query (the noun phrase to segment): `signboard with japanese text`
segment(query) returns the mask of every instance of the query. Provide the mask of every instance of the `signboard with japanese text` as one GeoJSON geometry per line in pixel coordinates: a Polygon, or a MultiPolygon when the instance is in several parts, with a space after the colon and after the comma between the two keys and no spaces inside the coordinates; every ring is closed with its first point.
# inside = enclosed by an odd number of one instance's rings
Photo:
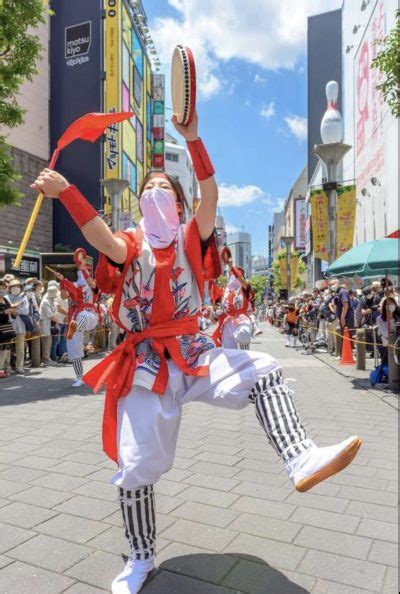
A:
{"type": "Polygon", "coordinates": [[[65,28],[65,58],[68,66],[73,67],[89,61],[89,53],[91,45],[91,32],[92,24],[90,20],[86,22],[78,23],[65,28]]]}
{"type": "MultiPolygon", "coordinates": [[[[105,61],[106,79],[105,86],[105,111],[110,113],[121,110],[120,101],[120,37],[120,5],[121,0],[107,0],[106,4],[105,55],[104,57],[105,61]]],[[[120,161],[120,131],[119,124],[113,124],[107,128],[106,134],[105,151],[104,177],[107,179],[119,177],[120,161]]],[[[129,97],[129,89],[126,84],[129,84],[129,55],[128,48],[123,43],[124,53],[124,72],[127,72],[124,76],[126,91],[129,97]]]]}
{"type": "Polygon", "coordinates": [[[315,257],[328,262],[329,221],[328,216],[328,194],[322,189],[320,190],[312,190],[310,199],[312,214],[312,233],[314,253],[315,257]]]}
{"type": "Polygon", "coordinates": [[[152,162],[153,168],[160,169],[164,169],[164,142],[165,116],[165,76],[160,74],[155,74],[153,77],[153,123],[153,155],[152,162]]]}
{"type": "Polygon", "coordinates": [[[378,0],[375,5],[363,38],[357,50],[355,61],[355,126],[355,173],[360,202],[362,202],[361,189],[368,187],[372,175],[382,180],[384,175],[385,157],[384,119],[387,111],[381,91],[376,90],[376,86],[383,82],[384,76],[378,68],[371,68],[371,63],[381,49],[375,42],[375,40],[384,38],[386,34],[385,21],[385,0],[378,0]]]}
{"type": "MultiPolygon", "coordinates": [[[[105,111],[102,100],[102,73],[103,67],[101,58],[103,50],[102,41],[103,20],[102,15],[103,2],[96,0],[68,0],[64,2],[53,0],[49,4],[54,13],[49,20],[51,45],[49,55],[50,65],[50,116],[49,120],[50,152],[54,150],[58,140],[69,126],[77,119],[88,113],[105,111]]],[[[103,144],[100,140],[94,143],[78,141],[63,150],[57,163],[57,170],[76,185],[96,210],[101,208],[101,189],[99,181],[103,176],[103,144]]],[[[70,216],[59,201],[55,200],[53,204],[53,246],[58,243],[72,248],[83,247],[94,256],[94,249],[86,243],[78,227],[71,224],[70,216]]]]}
{"type": "Polygon", "coordinates": [[[337,193],[336,235],[336,258],[338,258],[353,247],[356,215],[356,187],[353,185],[338,188],[337,193]]]}
{"type": "Polygon", "coordinates": [[[294,199],[294,246],[295,250],[304,251],[306,246],[306,223],[307,207],[305,197],[300,196],[294,199]]]}

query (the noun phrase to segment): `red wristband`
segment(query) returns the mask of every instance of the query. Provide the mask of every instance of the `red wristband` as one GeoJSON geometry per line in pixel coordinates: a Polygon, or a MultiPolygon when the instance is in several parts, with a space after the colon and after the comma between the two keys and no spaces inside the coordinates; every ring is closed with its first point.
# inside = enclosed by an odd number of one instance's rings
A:
{"type": "Polygon", "coordinates": [[[72,218],[79,228],[81,228],[87,223],[99,215],[97,211],[94,208],[74,185],[70,185],[59,195],[59,199],[71,216],[72,218]]]}
{"type": "Polygon", "coordinates": [[[214,175],[215,171],[209,156],[201,138],[199,138],[195,141],[188,141],[187,146],[192,159],[195,172],[197,179],[201,181],[205,180],[214,175]]]}

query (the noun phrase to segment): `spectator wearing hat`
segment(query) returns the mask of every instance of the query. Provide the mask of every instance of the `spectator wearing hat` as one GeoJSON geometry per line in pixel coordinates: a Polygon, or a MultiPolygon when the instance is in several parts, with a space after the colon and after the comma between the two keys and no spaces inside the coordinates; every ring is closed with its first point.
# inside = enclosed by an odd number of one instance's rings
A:
{"type": "Polygon", "coordinates": [[[59,329],[56,316],[56,301],[59,291],[57,287],[49,284],[47,291],[43,297],[40,306],[40,325],[41,341],[42,361],[44,365],[54,365],[57,363],[51,359],[51,353],[53,334],[59,334],[59,329]]]}
{"type": "Polygon", "coordinates": [[[375,324],[380,312],[379,313],[379,308],[381,300],[380,295],[375,286],[375,291],[372,286],[368,286],[363,289],[363,295],[360,300],[361,318],[361,326],[367,326],[371,327],[375,324]]]}
{"type": "Polygon", "coordinates": [[[8,374],[6,370],[10,357],[11,349],[15,336],[14,330],[11,321],[11,314],[16,312],[12,308],[7,296],[7,285],[4,280],[0,280],[0,378],[7,377],[8,374]]]}
{"type": "Polygon", "coordinates": [[[14,311],[11,318],[15,336],[16,372],[20,374],[24,373],[25,351],[26,324],[26,320],[29,319],[29,302],[24,292],[22,284],[19,280],[14,277],[8,282],[8,295],[7,297],[14,311]]]}

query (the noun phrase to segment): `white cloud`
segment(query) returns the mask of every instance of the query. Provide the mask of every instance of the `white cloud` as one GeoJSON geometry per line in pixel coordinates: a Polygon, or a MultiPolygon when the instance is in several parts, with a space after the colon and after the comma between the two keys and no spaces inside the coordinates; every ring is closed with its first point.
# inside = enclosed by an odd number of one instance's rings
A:
{"type": "Polygon", "coordinates": [[[258,74],[256,74],[254,78],[254,82],[257,84],[258,84],[262,85],[266,83],[266,79],[260,75],[258,74]]]}
{"type": "Polygon", "coordinates": [[[156,18],[151,23],[151,33],[156,43],[162,61],[168,70],[173,48],[178,43],[187,44],[193,51],[196,59],[199,93],[202,98],[209,98],[222,90],[226,84],[220,72],[220,64],[237,58],[266,70],[274,70],[282,68],[293,69],[306,52],[307,16],[319,11],[324,11],[339,7],[342,0],[297,0],[295,4],[292,0],[252,0],[244,5],[237,0],[226,0],[217,2],[213,0],[168,0],[170,5],[177,10],[176,18],[156,18]]]}
{"type": "Polygon", "coordinates": [[[275,213],[280,212],[284,209],[285,203],[285,199],[281,198],[277,198],[279,199],[276,199],[276,204],[272,211],[275,213]]]}
{"type": "Polygon", "coordinates": [[[284,118],[287,125],[291,133],[300,141],[307,139],[307,118],[295,115],[293,116],[289,116],[284,118]]]}
{"type": "Polygon", "coordinates": [[[234,225],[229,223],[228,223],[226,224],[225,225],[225,229],[227,233],[236,233],[240,231],[240,229],[234,225]]]}
{"type": "Polygon", "coordinates": [[[275,109],[275,105],[273,101],[269,103],[264,105],[261,110],[260,114],[263,118],[268,119],[272,118],[275,114],[276,113],[275,109]]]}
{"type": "Polygon", "coordinates": [[[220,207],[240,207],[252,203],[265,197],[265,193],[260,187],[253,185],[240,186],[234,185],[221,184],[219,187],[219,200],[218,202],[220,207]]]}

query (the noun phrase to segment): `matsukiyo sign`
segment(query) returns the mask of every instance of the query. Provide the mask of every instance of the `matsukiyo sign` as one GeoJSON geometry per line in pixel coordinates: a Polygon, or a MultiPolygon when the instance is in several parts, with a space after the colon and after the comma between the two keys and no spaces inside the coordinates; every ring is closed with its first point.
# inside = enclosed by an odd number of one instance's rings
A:
{"type": "Polygon", "coordinates": [[[65,57],[68,66],[73,66],[89,61],[88,55],[91,44],[91,28],[92,24],[90,20],[86,22],[80,23],[65,28],[65,57]]]}

